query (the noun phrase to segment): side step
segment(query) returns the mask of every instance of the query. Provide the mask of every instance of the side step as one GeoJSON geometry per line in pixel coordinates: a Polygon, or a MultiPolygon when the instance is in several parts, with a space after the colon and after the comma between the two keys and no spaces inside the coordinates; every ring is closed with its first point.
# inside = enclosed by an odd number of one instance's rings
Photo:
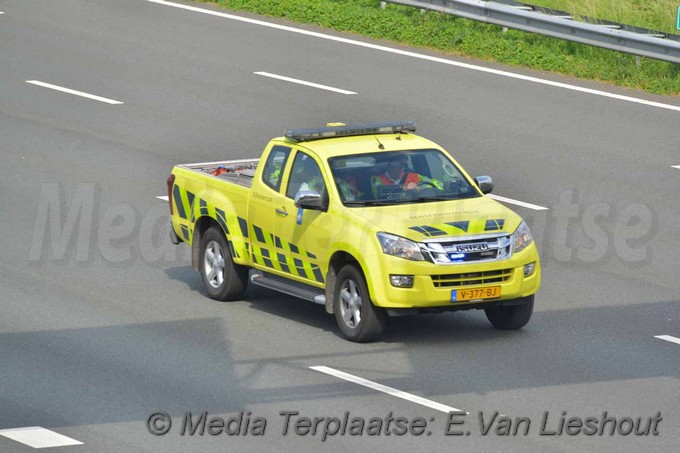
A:
{"type": "Polygon", "coordinates": [[[256,285],[296,297],[319,304],[325,305],[325,297],[324,290],[300,283],[295,282],[272,275],[256,271],[250,277],[251,282],[256,285]]]}

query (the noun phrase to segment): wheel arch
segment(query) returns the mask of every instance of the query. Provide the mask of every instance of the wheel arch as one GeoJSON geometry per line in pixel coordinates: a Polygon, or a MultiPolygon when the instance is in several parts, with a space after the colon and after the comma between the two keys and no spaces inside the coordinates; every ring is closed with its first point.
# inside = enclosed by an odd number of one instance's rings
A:
{"type": "MultiPolygon", "coordinates": [[[[325,303],[325,309],[327,313],[332,314],[334,313],[333,303],[334,301],[335,286],[337,281],[337,276],[344,265],[351,264],[355,264],[365,279],[365,273],[360,263],[351,253],[344,251],[337,251],[330,257],[326,280],[325,303]]],[[[369,290],[369,298],[370,296],[370,288],[369,290]]]]}
{"type": "MultiPolygon", "coordinates": [[[[227,239],[227,243],[230,244],[227,233],[221,225],[213,218],[209,216],[203,216],[195,221],[192,243],[192,268],[196,271],[200,270],[199,266],[200,246],[201,239],[205,233],[209,229],[214,226],[218,228],[224,235],[227,239]]],[[[229,250],[232,257],[235,255],[230,245],[229,250]]]]}

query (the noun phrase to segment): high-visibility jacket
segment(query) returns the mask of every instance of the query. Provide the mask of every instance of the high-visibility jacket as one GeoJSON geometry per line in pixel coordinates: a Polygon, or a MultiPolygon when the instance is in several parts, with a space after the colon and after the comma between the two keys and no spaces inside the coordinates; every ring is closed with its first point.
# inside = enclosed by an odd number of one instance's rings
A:
{"type": "Polygon", "coordinates": [[[351,176],[346,179],[345,178],[341,178],[337,180],[339,189],[344,200],[347,201],[353,201],[358,199],[362,195],[357,189],[357,185],[355,176],[351,176]]]}
{"type": "Polygon", "coordinates": [[[391,178],[384,174],[372,177],[372,188],[375,196],[378,186],[393,186],[398,185],[403,188],[410,183],[418,184],[422,182],[431,182],[437,189],[443,190],[443,184],[438,180],[426,177],[414,172],[402,172],[402,177],[396,183],[391,178]]]}
{"type": "MultiPolygon", "coordinates": [[[[403,172],[401,179],[398,181],[398,185],[403,187],[411,183],[417,184],[421,181],[423,177],[417,173],[411,172],[403,172]]],[[[382,174],[377,177],[379,180],[381,185],[397,185],[394,181],[386,175],[382,174]]]]}
{"type": "Polygon", "coordinates": [[[317,176],[311,176],[308,181],[303,182],[299,187],[298,191],[313,191],[322,192],[325,186],[322,178],[317,176]]]}

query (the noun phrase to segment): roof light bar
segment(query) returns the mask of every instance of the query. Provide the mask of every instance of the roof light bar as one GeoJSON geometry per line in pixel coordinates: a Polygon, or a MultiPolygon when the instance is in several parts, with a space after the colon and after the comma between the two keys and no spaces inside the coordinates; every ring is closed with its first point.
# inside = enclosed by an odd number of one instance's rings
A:
{"type": "Polygon", "coordinates": [[[415,132],[416,128],[416,123],[412,121],[405,121],[401,122],[394,122],[372,123],[353,125],[331,126],[306,129],[286,130],[285,137],[294,141],[307,141],[328,138],[363,135],[415,132]]]}

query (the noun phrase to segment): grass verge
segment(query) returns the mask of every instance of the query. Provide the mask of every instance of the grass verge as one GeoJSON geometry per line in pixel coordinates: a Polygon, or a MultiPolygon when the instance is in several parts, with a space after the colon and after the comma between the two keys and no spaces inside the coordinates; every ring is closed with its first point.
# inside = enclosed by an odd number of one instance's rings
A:
{"type": "Polygon", "coordinates": [[[677,8],[680,4],[677,0],[525,0],[524,2],[553,9],[570,12],[575,15],[595,18],[674,34],[680,33],[676,28],[676,16],[677,8]]]}
{"type": "MultiPolygon", "coordinates": [[[[489,61],[493,61],[517,67],[527,67],[644,90],[657,94],[680,95],[680,65],[641,57],[637,63],[635,56],[514,30],[503,32],[500,27],[434,12],[421,13],[419,9],[391,4],[381,10],[379,0],[219,0],[204,2],[218,4],[228,9],[246,11],[358,34],[374,38],[385,39],[412,46],[429,48],[455,55],[462,55],[489,61]]],[[[565,9],[554,0],[538,0],[534,3],[557,9],[565,9]]],[[[642,4],[655,2],[653,0],[616,0],[642,4]]],[[[629,23],[633,25],[657,28],[647,24],[629,23]]],[[[618,20],[609,16],[600,19],[618,20]]],[[[588,0],[592,2],[611,0],[588,0]]]]}

